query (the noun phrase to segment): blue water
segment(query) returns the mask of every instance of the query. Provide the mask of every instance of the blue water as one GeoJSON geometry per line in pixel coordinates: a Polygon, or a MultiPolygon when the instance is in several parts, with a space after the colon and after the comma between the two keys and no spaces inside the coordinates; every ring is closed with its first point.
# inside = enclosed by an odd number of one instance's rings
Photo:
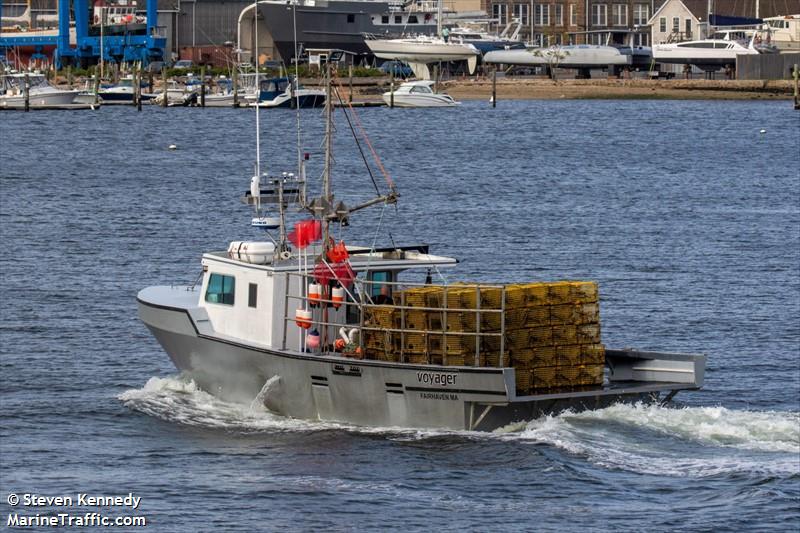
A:
{"type": "MultiPolygon", "coordinates": [[[[247,225],[250,214],[237,198],[248,189],[255,151],[253,110],[104,108],[96,112],[3,113],[0,117],[0,292],[0,521],[6,526],[9,493],[135,495],[143,497],[138,512],[154,530],[445,530],[655,531],[688,530],[796,530],[800,525],[800,120],[788,102],[572,101],[501,101],[496,110],[479,101],[448,110],[363,109],[359,117],[402,196],[398,207],[356,214],[342,238],[351,243],[428,242],[436,253],[460,257],[459,267],[441,273],[451,280],[517,281],[574,278],[599,280],[605,345],[707,353],[709,362],[704,390],[679,395],[672,407],[616,406],[597,412],[542,418],[493,434],[357,427],[289,420],[252,405],[225,403],[180,376],[136,316],[135,292],[151,284],[189,283],[197,277],[201,252],[257,236],[247,225]]],[[[338,116],[334,183],[338,196],[353,205],[374,191],[343,119],[338,116]]],[[[293,170],[296,161],[293,111],[262,112],[262,157],[269,171],[293,170]]],[[[310,178],[320,176],[322,119],[318,110],[303,110],[303,145],[311,154],[310,178]]],[[[15,507],[20,514],[47,513],[55,508],[15,507]]]]}

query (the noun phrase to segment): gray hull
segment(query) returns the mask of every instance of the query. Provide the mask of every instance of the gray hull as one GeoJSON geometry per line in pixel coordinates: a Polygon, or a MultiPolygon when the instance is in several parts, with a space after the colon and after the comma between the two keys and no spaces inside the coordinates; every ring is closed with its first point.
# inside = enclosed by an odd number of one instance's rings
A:
{"type": "MultiPolygon", "coordinates": [[[[147,289],[139,295],[139,315],[178,368],[194,380],[202,388],[224,399],[248,403],[257,398],[271,411],[288,417],[341,422],[363,426],[436,428],[488,430],[570,408],[576,410],[595,409],[621,401],[655,400],[660,392],[698,388],[702,380],[702,369],[692,383],[672,383],[632,380],[633,375],[611,386],[590,390],[520,397],[515,396],[514,368],[450,367],[357,360],[334,355],[322,356],[249,345],[239,340],[215,334],[203,309],[187,305],[197,295],[192,291],[173,289],[175,293],[186,293],[168,305],[147,299],[147,289]]],[[[698,369],[698,360],[677,361],[683,373],[698,369]]]]}
{"type": "MultiPolygon", "coordinates": [[[[340,49],[359,55],[369,55],[371,52],[365,44],[364,33],[384,37],[398,37],[401,32],[407,35],[432,34],[436,32],[436,24],[408,24],[396,28],[374,24],[372,19],[389,13],[389,3],[341,0],[334,2],[321,2],[316,6],[301,5],[296,8],[296,22],[298,46],[302,51],[310,48],[323,49],[340,49]]],[[[283,3],[259,3],[258,7],[277,50],[284,62],[288,63],[294,56],[294,12],[283,3]]]]}

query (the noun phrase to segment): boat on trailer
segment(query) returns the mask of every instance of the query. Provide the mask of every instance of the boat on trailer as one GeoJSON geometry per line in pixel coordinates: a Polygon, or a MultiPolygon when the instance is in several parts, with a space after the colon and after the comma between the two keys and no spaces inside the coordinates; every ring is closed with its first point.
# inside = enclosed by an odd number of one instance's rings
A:
{"type": "Polygon", "coordinates": [[[399,194],[387,174],[387,189],[359,205],[350,207],[333,196],[331,182],[332,88],[328,80],[326,106],[325,164],[320,197],[307,200],[305,170],[301,161],[297,174],[265,175],[258,168],[241,200],[256,210],[251,225],[278,232],[270,241],[232,241],[227,249],[202,255],[202,282],[189,286],[168,285],[145,288],[137,296],[139,316],[180,370],[202,388],[226,399],[261,402],[272,412],[289,417],[370,426],[488,430],[568,409],[596,409],[621,401],[669,401],[678,391],[699,389],[704,382],[705,355],[606,349],[600,343],[596,287],[594,282],[556,282],[507,285],[467,284],[434,285],[430,279],[413,282],[424,275],[457,265],[457,259],[432,254],[427,246],[356,246],[332,241],[333,228],[349,225],[351,216],[365,207],[395,205],[399,194]],[[294,205],[312,217],[296,222],[291,232],[285,217],[294,205]],[[536,360],[576,356],[567,366],[541,366],[536,360]],[[577,349],[570,355],[556,343],[568,337],[577,349]],[[277,208],[277,216],[265,216],[266,207],[277,208]]]}

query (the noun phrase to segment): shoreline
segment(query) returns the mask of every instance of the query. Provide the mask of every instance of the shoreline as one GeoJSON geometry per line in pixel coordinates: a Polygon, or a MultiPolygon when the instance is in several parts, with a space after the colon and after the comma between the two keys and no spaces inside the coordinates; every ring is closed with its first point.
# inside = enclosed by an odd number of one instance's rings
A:
{"type": "MultiPolygon", "coordinates": [[[[496,87],[498,100],[538,99],[659,99],[694,100],[791,100],[793,95],[793,82],[786,80],[741,81],[737,80],[657,80],[627,79],[552,80],[540,79],[498,79],[496,87]]],[[[490,79],[480,80],[462,80],[443,82],[440,88],[458,100],[489,99],[492,94],[492,83],[490,79]]]]}

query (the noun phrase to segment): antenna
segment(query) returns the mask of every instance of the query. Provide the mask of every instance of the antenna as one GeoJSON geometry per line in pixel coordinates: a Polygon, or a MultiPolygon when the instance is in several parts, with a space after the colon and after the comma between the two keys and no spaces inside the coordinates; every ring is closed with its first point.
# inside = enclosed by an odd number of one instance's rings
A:
{"type": "Polygon", "coordinates": [[[254,42],[256,70],[255,77],[255,82],[256,100],[255,104],[256,116],[256,151],[255,174],[260,181],[261,174],[260,153],[260,117],[259,113],[260,101],[260,89],[259,66],[258,43],[258,23],[257,25],[258,15],[257,0],[254,0],[254,42]]]}

